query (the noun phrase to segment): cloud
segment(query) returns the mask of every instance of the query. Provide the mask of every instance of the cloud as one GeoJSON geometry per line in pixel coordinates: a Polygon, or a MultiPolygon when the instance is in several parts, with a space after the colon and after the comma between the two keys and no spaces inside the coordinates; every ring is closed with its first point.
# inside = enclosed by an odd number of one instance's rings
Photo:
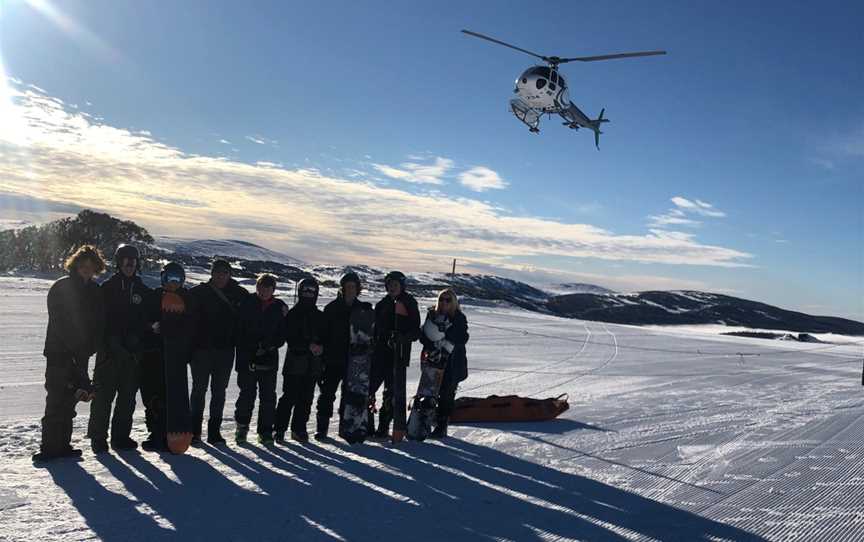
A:
{"type": "Polygon", "coordinates": [[[649,216],[649,227],[654,228],[664,228],[668,226],[700,226],[703,221],[692,218],[693,214],[700,217],[722,218],[727,214],[717,209],[711,204],[698,199],[692,200],[680,196],[676,196],[671,198],[672,203],[676,206],[663,214],[649,216]]]}
{"type": "Polygon", "coordinates": [[[454,165],[453,160],[441,157],[436,157],[432,163],[407,162],[400,164],[399,168],[394,167],[383,164],[373,163],[372,167],[387,177],[411,183],[442,185],[444,182],[442,178],[454,165]]]}
{"type": "Polygon", "coordinates": [[[225,139],[221,139],[218,141],[222,144],[229,145],[233,144],[231,142],[225,139]]]}
{"type": "MultiPolygon", "coordinates": [[[[521,259],[554,258],[594,258],[608,261],[732,267],[747,266],[752,255],[731,248],[702,244],[693,235],[656,230],[634,235],[622,235],[591,225],[514,214],[488,202],[436,193],[418,194],[362,179],[341,178],[318,170],[285,168],[274,163],[250,164],[223,157],[191,154],[159,142],[152,137],[108,125],[85,113],[72,110],[61,101],[38,91],[12,86],[12,122],[0,122],[0,191],[80,207],[94,207],[142,224],[154,233],[201,238],[243,238],[309,261],[325,263],[361,263],[425,270],[451,255],[465,255],[476,261],[518,263],[521,259]]],[[[452,166],[452,161],[438,156],[432,163],[395,169],[438,181],[452,166]]]]}
{"type": "Polygon", "coordinates": [[[462,185],[476,192],[482,192],[491,189],[502,189],[506,188],[508,184],[505,180],[501,179],[497,172],[486,167],[477,166],[459,174],[459,179],[462,185]]]}
{"type": "MultiPolygon", "coordinates": [[[[258,135],[253,136],[248,134],[245,139],[256,144],[261,145],[267,145],[271,146],[278,147],[278,141],[274,140],[258,135]]],[[[228,144],[225,140],[220,140],[220,142],[228,144]]]]}

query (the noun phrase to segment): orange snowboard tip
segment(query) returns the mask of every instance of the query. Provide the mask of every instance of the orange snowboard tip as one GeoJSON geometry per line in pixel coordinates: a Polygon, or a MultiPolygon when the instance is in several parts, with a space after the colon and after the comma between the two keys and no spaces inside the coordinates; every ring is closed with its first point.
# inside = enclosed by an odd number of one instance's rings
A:
{"type": "Polygon", "coordinates": [[[193,437],[193,433],[168,433],[167,438],[167,443],[170,451],[175,454],[182,454],[186,452],[190,446],[193,437]]]}

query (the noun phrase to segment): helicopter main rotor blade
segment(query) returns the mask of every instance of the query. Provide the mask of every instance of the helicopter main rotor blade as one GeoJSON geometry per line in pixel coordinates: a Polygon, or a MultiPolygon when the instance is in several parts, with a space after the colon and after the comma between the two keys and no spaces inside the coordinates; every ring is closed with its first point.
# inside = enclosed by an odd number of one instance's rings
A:
{"type": "Polygon", "coordinates": [[[623,53],[604,55],[581,57],[577,57],[560,59],[558,63],[563,63],[575,61],[579,61],[583,62],[614,59],[634,57],[639,57],[659,55],[663,55],[667,54],[666,51],[658,50],[660,51],[648,51],[623,53]]]}
{"type": "Polygon", "coordinates": [[[461,32],[482,39],[519,51],[541,59],[545,61],[548,58],[533,52],[517,47],[507,43],[475,32],[463,29],[461,32]]]}

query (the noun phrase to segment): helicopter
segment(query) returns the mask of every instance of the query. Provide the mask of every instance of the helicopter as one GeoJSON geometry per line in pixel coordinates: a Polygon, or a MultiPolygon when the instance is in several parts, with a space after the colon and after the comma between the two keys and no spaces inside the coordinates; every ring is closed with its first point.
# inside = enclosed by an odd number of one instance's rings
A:
{"type": "Polygon", "coordinates": [[[584,62],[646,56],[665,55],[666,51],[661,50],[621,53],[592,56],[565,58],[541,55],[479,33],[462,29],[462,33],[492,42],[527,54],[543,60],[547,65],[535,65],[524,71],[515,82],[514,92],[517,97],[510,100],[510,109],[515,116],[528,127],[531,133],[539,133],[540,118],[545,114],[557,114],[564,120],[563,125],[575,130],[581,127],[588,128],[594,132],[595,144],[598,150],[602,124],[610,121],[604,117],[605,108],[601,110],[597,119],[591,119],[580,110],[569,98],[567,81],[558,71],[558,65],[575,61],[584,62]]]}

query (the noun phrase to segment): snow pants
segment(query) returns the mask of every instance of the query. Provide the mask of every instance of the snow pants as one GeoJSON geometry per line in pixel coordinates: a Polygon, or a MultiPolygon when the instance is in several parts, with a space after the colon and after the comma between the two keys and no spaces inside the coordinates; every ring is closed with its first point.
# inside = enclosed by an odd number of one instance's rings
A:
{"type": "Polygon", "coordinates": [[[323,375],[319,381],[319,395],[316,410],[316,414],[318,425],[329,426],[329,421],[333,415],[336,393],[341,383],[345,376],[346,368],[346,364],[330,363],[325,363],[323,375]]]}
{"type": "Polygon", "coordinates": [[[161,350],[155,349],[141,353],[139,362],[140,390],[142,402],[145,408],[145,421],[149,434],[164,442],[167,431],[166,426],[166,388],[164,363],[161,350]]]}
{"type": "MultiPolygon", "coordinates": [[[[406,367],[403,363],[394,364],[392,360],[384,361],[380,359],[373,359],[370,380],[370,397],[374,397],[383,383],[384,387],[382,402],[379,414],[378,431],[382,432],[389,428],[392,420],[394,430],[405,431],[406,427],[406,367]]],[[[370,414],[370,428],[373,427],[370,414]]]]}
{"type": "Polygon", "coordinates": [[[130,437],[134,412],[136,405],[136,396],[139,386],[139,370],[137,357],[121,348],[116,348],[116,342],[120,338],[109,338],[107,351],[97,354],[93,380],[96,388],[95,396],[91,404],[88,428],[88,437],[95,440],[108,440],[109,417],[111,424],[111,440],[122,440],[130,437]],[[113,418],[111,414],[112,402],[114,404],[113,418]]]}
{"type": "Polygon", "coordinates": [[[48,355],[45,376],[46,401],[45,412],[41,422],[42,429],[40,450],[47,454],[61,454],[70,447],[73,428],[73,420],[77,414],[75,408],[77,401],[75,397],[76,383],[80,375],[76,372],[81,370],[82,365],[85,373],[88,359],[74,359],[72,355],[48,355]]]}
{"type": "Polygon", "coordinates": [[[277,433],[285,433],[290,424],[291,431],[303,435],[308,433],[307,426],[314,397],[316,379],[314,375],[310,374],[297,375],[293,374],[283,374],[283,393],[279,400],[276,412],[276,418],[275,429],[277,433]]]}
{"type": "Polygon", "coordinates": [[[258,434],[264,436],[272,436],[274,422],[276,411],[276,389],[278,372],[276,368],[263,371],[253,371],[243,368],[238,368],[237,375],[237,381],[240,392],[235,407],[235,421],[239,424],[248,426],[251,422],[251,418],[257,396],[261,396],[258,410],[257,429],[258,434]]]}
{"type": "Polygon", "coordinates": [[[210,390],[210,402],[208,426],[208,434],[212,434],[220,431],[226,397],[226,392],[234,362],[235,352],[233,347],[217,349],[197,349],[193,355],[191,364],[192,374],[192,388],[190,399],[193,422],[193,433],[200,436],[202,427],[206,393],[209,384],[210,390]]]}

